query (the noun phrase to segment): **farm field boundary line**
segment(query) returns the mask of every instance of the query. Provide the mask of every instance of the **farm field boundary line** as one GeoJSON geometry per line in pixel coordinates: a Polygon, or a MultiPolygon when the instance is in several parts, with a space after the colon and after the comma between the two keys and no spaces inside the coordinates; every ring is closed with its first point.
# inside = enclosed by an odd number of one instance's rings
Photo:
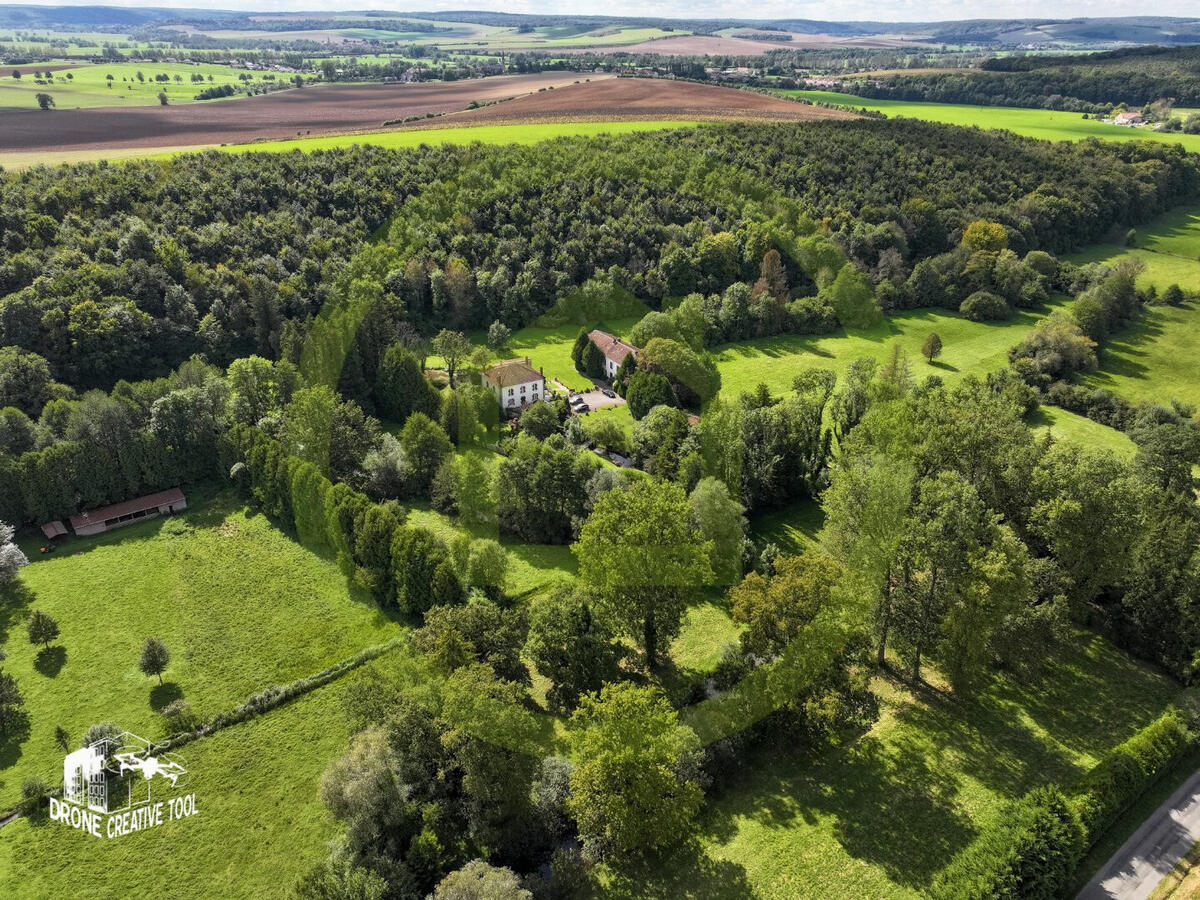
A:
{"type": "Polygon", "coordinates": [[[408,149],[423,145],[484,143],[489,144],[527,144],[571,136],[592,136],[695,127],[704,124],[696,121],[658,120],[624,121],[551,122],[516,124],[442,126],[431,128],[354,132],[340,135],[251,142],[225,145],[207,144],[77,151],[0,153],[0,166],[10,170],[20,170],[40,165],[48,165],[149,158],[167,159],[181,154],[214,151],[233,153],[260,153],[338,149],[360,144],[395,149],[408,149]]]}
{"type": "Polygon", "coordinates": [[[260,139],[286,140],[298,137],[333,135],[383,129],[385,122],[428,117],[534,93],[572,85],[579,74],[556,72],[413,84],[343,82],[308,86],[251,97],[163,106],[103,107],[72,109],[6,111],[0,135],[0,152],[53,154],[77,150],[102,151],[126,148],[151,149],[195,145],[244,142],[260,139]]]}

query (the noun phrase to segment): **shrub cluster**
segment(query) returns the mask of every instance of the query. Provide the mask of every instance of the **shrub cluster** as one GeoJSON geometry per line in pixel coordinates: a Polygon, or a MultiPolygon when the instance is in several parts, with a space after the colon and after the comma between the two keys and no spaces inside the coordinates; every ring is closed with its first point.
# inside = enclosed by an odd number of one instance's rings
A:
{"type": "Polygon", "coordinates": [[[389,506],[376,503],[344,484],[332,484],[314,465],[288,454],[285,448],[253,426],[237,425],[227,433],[223,450],[229,469],[242,462],[252,495],[268,514],[292,526],[306,545],[332,549],[342,570],[372,595],[381,606],[398,608],[411,614],[421,614],[435,605],[456,605],[464,600],[465,592],[446,546],[427,529],[402,526],[389,506]]]}
{"type": "Polygon", "coordinates": [[[1173,708],[1111,751],[1081,779],[1069,798],[1054,786],[1039,788],[1006,805],[995,824],[988,828],[936,878],[930,893],[937,900],[999,900],[1003,899],[1050,900],[1060,897],[1078,862],[1120,814],[1193,745],[1193,738],[1181,713],[1173,708]]]}
{"type": "Polygon", "coordinates": [[[1179,757],[1192,746],[1193,738],[1181,713],[1173,708],[1115,748],[1081,779],[1072,802],[1090,844],[1094,843],[1122,812],[1179,757]]]}

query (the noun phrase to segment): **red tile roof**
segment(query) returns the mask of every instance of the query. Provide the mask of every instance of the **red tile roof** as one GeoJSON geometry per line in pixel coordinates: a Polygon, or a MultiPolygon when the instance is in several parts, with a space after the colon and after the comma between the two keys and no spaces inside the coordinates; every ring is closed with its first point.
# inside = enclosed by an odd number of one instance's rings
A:
{"type": "Polygon", "coordinates": [[[606,358],[619,366],[631,352],[636,359],[638,348],[608,333],[593,329],[588,336],[606,358]]]}
{"type": "Polygon", "coordinates": [[[186,500],[183,493],[178,487],[162,491],[97,509],[83,512],[69,518],[72,528],[77,529],[135,513],[186,500]]]}

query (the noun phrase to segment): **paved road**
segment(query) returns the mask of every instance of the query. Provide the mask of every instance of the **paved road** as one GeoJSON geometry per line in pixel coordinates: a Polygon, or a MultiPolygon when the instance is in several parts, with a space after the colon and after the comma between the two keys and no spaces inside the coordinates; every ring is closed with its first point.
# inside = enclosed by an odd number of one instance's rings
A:
{"type": "Polygon", "coordinates": [[[1200,838],[1200,770],[1191,776],[1176,792],[1143,823],[1077,896],[1077,900],[1145,900],[1160,882],[1200,838]]]}

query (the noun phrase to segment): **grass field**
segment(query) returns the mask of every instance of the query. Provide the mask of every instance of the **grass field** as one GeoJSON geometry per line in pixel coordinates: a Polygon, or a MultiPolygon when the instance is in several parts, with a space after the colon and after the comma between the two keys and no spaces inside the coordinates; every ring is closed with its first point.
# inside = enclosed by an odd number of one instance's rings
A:
{"type": "Polygon", "coordinates": [[[193,103],[195,94],[207,87],[231,84],[240,88],[244,83],[238,75],[250,75],[254,83],[260,83],[264,73],[244,70],[222,65],[148,62],[144,63],[82,64],[73,68],[53,71],[51,83],[38,84],[33,75],[25,74],[19,79],[12,78],[6,68],[0,67],[0,108],[37,108],[36,94],[42,92],[52,94],[57,109],[126,106],[151,106],[159,104],[158,94],[162,91],[168,95],[171,104],[193,103]],[[195,73],[204,76],[203,83],[194,83],[190,80],[195,73]],[[155,75],[168,75],[171,80],[167,82],[154,81],[155,75]],[[137,79],[139,71],[144,77],[144,82],[137,79]]]}
{"type": "Polygon", "coordinates": [[[231,493],[223,493],[210,503],[197,505],[180,517],[128,526],[108,535],[70,539],[51,557],[27,549],[33,562],[22,573],[25,592],[0,599],[0,642],[9,656],[4,668],[18,679],[32,724],[27,740],[0,744],[0,809],[9,808],[18,797],[22,779],[33,774],[55,784],[61,779],[62,749],[55,743],[55,727],[63,727],[73,745],[90,725],[109,720],[151,739],[163,730],[156,710],[183,696],[200,716],[210,716],[271,685],[309,675],[401,633],[401,626],[381,614],[368,599],[353,596],[336,565],[309,552],[259,514],[246,511],[231,493]],[[150,635],[162,638],[173,655],[161,686],[137,670],[141,642],[150,635]],[[58,620],[62,634],[47,651],[28,644],[23,620],[31,609],[42,609],[58,620]]]}
{"type": "Polygon", "coordinates": [[[424,145],[435,146],[445,144],[461,145],[476,142],[487,144],[531,144],[560,137],[611,135],[697,126],[695,121],[637,121],[540,123],[372,132],[220,146],[208,144],[179,146],[168,148],[126,148],[102,150],[57,151],[53,153],[31,152],[0,152],[0,166],[10,169],[22,169],[32,166],[95,161],[98,157],[112,161],[140,158],[167,159],[180,154],[213,150],[235,153],[250,153],[294,151],[309,152],[366,145],[395,149],[408,149],[424,145]]]}
{"type": "Polygon", "coordinates": [[[1102,754],[1158,714],[1178,689],[1168,680],[1135,663],[1096,636],[1079,635],[1079,645],[1030,684],[998,677],[973,700],[958,699],[935,687],[915,694],[896,682],[879,677],[874,685],[882,700],[882,717],[869,732],[842,746],[814,756],[783,750],[747,760],[731,788],[710,802],[699,823],[699,837],[670,858],[618,871],[604,870],[605,889],[598,895],[613,898],[677,897],[734,898],[917,898],[935,876],[995,815],[1002,800],[1048,782],[1070,783],[1095,763],[1102,754]]]}
{"type": "Polygon", "coordinates": [[[950,384],[968,375],[982,376],[1008,366],[1007,350],[1020,340],[1051,307],[1037,311],[1022,311],[1007,321],[996,323],[975,323],[953,312],[927,309],[896,313],[872,328],[847,332],[843,330],[820,336],[787,335],[718,347],[717,356],[724,396],[733,397],[764,382],[774,392],[788,391],[795,376],[808,369],[825,368],[841,374],[856,357],[870,357],[882,362],[887,358],[893,344],[898,344],[907,356],[914,376],[919,380],[933,373],[950,384]],[[935,331],[943,341],[942,355],[931,365],[919,354],[925,339],[935,331]]]}
{"type": "Polygon", "coordinates": [[[837,92],[808,90],[778,90],[781,95],[881,112],[890,117],[901,116],[948,124],[994,129],[1006,129],[1018,134],[1039,139],[1075,141],[1093,137],[1116,141],[1149,140],[1179,144],[1194,152],[1200,152],[1200,135],[1156,132],[1148,129],[1135,129],[1107,124],[1093,119],[1083,119],[1082,114],[1047,110],[872,99],[837,92]]]}
{"type": "MultiPolygon", "coordinates": [[[[1200,303],[1194,301],[1175,307],[1160,305],[1149,306],[1131,327],[1109,338],[1100,353],[1100,371],[1083,379],[1086,384],[1106,388],[1131,401],[1166,403],[1177,400],[1200,407],[1200,375],[1194,361],[1200,357],[1200,303]]],[[[1153,286],[1161,293],[1171,284],[1200,293],[1200,209],[1177,210],[1149,225],[1139,228],[1136,249],[1114,244],[1100,244],[1070,258],[1076,262],[1113,262],[1133,256],[1146,264],[1138,285],[1144,289],[1153,286]]]]}
{"type": "MultiPolygon", "coordinates": [[[[592,388],[591,382],[575,370],[571,355],[573,344],[582,326],[574,323],[556,327],[528,326],[514,332],[506,346],[497,356],[502,359],[529,357],[534,367],[542,369],[547,380],[557,380],[573,390],[587,390],[592,388]]],[[[638,318],[615,318],[590,325],[621,337],[638,322],[638,318]]],[[[487,336],[485,332],[478,332],[470,335],[472,342],[479,346],[484,346],[487,336]]],[[[443,365],[440,357],[430,356],[426,364],[434,367],[443,365]]]]}
{"type": "MultiPolygon", "coordinates": [[[[338,828],[319,797],[319,779],[327,764],[344,752],[351,732],[340,701],[355,672],[345,677],[257,718],[196,741],[180,751],[192,777],[187,790],[196,793],[198,816],[113,840],[99,840],[57,823],[19,819],[4,828],[0,841],[0,880],[5,898],[24,900],[66,895],[81,900],[108,900],[113,897],[158,896],[187,900],[210,898],[289,898],[294,881],[324,855],[338,828]]],[[[57,753],[58,774],[61,778],[61,753],[57,753]]]]}

